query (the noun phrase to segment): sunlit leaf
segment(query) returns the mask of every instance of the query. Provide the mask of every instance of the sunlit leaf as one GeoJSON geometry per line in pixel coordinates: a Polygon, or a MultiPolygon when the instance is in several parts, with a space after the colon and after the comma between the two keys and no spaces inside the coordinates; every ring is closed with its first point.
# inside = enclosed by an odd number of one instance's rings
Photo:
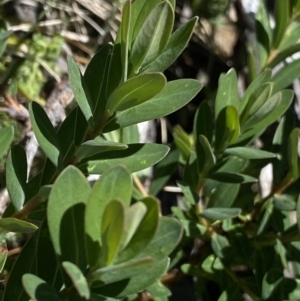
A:
{"type": "Polygon", "coordinates": [[[109,168],[118,164],[125,164],[131,173],[141,170],[145,169],[155,164],[165,157],[169,150],[168,146],[156,144],[129,144],[127,149],[124,150],[112,151],[108,153],[98,154],[89,158],[89,161],[85,162],[85,159],[77,165],[82,170],[92,174],[101,174],[109,168]]]}
{"type": "Polygon", "coordinates": [[[201,90],[202,86],[200,82],[192,79],[180,79],[174,81],[168,82],[161,91],[152,98],[141,104],[120,112],[116,112],[106,123],[102,132],[107,132],[133,124],[165,116],[172,113],[185,105],[201,90]]]}
{"type": "Polygon", "coordinates": [[[75,264],[84,271],[86,267],[86,260],[84,240],[84,214],[85,206],[90,190],[90,186],[87,180],[79,170],[73,166],[69,166],[62,172],[56,180],[50,194],[48,203],[47,214],[49,229],[55,251],[61,261],[69,261],[75,264]]]}
{"type": "Polygon", "coordinates": [[[123,201],[123,203],[127,208],[129,205],[131,200],[132,188],[132,182],[131,175],[125,167],[121,166],[116,166],[106,171],[94,185],[88,199],[85,214],[85,241],[89,265],[92,269],[97,265],[99,257],[101,244],[101,227],[104,210],[107,204],[112,200],[118,199],[123,201]]]}
{"type": "Polygon", "coordinates": [[[121,84],[118,88],[114,90],[110,96],[107,101],[106,108],[110,116],[116,111],[122,111],[138,105],[143,103],[152,98],[162,90],[166,83],[166,79],[163,74],[159,73],[149,73],[145,74],[142,74],[132,78],[125,82],[121,84]]]}
{"type": "Polygon", "coordinates": [[[89,286],[85,277],[77,266],[70,262],[66,261],[62,263],[62,266],[72,281],[73,284],[80,297],[85,298],[83,299],[89,300],[90,296],[90,291],[89,286]]]}
{"type": "Polygon", "coordinates": [[[32,300],[45,301],[61,301],[61,300],[57,292],[50,285],[40,278],[34,275],[30,274],[26,274],[22,276],[22,281],[24,288],[26,291],[28,295],[32,300]]]}
{"type": "Polygon", "coordinates": [[[89,93],[85,80],[80,71],[79,68],[76,63],[72,58],[73,57],[68,56],[68,68],[71,86],[77,103],[81,110],[91,129],[93,128],[94,124],[94,122],[91,104],[89,102],[89,94],[87,97],[86,93],[89,93]]]}
{"type": "Polygon", "coordinates": [[[162,53],[166,46],[168,42],[173,27],[174,17],[174,13],[172,7],[168,1],[163,1],[158,4],[153,8],[140,28],[138,33],[134,41],[131,52],[130,60],[131,68],[130,75],[132,76],[139,72],[140,68],[146,67],[158,57],[162,53]]]}

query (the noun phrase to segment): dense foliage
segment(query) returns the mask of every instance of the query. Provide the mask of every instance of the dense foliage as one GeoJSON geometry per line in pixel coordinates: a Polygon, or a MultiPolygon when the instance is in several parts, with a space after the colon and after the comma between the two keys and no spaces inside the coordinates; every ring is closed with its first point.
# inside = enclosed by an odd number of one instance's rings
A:
{"type": "MultiPolygon", "coordinates": [[[[137,128],[138,123],[171,114],[189,103],[201,90],[202,84],[196,79],[167,80],[163,72],[174,63],[188,44],[198,19],[193,18],[174,31],[175,1],[137,0],[132,3],[128,0],[124,5],[121,22],[115,41],[104,46],[94,55],[83,74],[73,59],[68,57],[69,78],[77,104],[58,128],[54,128],[42,105],[35,101],[29,104],[30,121],[39,145],[46,157],[43,168],[34,176],[28,179],[26,151],[17,143],[10,148],[14,135],[13,126],[0,129],[0,157],[10,149],[6,161],[6,182],[11,202],[0,221],[2,240],[0,263],[1,270],[7,274],[2,301],[94,300],[167,300],[171,294],[168,285],[173,282],[173,271],[180,269],[181,273],[191,275],[197,279],[196,294],[201,298],[205,295],[207,282],[214,282],[220,290],[218,301],[241,300],[246,295],[253,300],[300,300],[299,220],[300,216],[299,193],[300,162],[298,152],[299,128],[295,127],[292,107],[293,91],[286,89],[299,75],[299,60],[287,63],[273,76],[272,69],[300,50],[298,43],[300,0],[276,1],[275,14],[276,27],[272,29],[263,1],[256,16],[256,39],[248,44],[248,85],[243,95],[239,94],[237,73],[233,68],[220,76],[215,99],[201,102],[193,121],[193,131],[191,135],[179,126],[174,127],[174,143],[170,146],[153,143],[139,143],[137,128]],[[181,176],[177,183],[183,196],[182,205],[172,207],[173,216],[161,216],[159,200],[155,197],[164,187],[178,166],[181,176]],[[27,241],[14,263],[7,260],[6,237],[10,232],[27,234],[27,241]],[[266,195],[262,193],[259,179],[262,168],[272,165],[272,187],[266,195]],[[141,186],[137,173],[156,164],[148,195],[141,186]],[[102,175],[96,182],[88,179],[91,174],[102,175]],[[256,147],[260,138],[264,142],[262,147],[256,147]],[[268,128],[271,134],[263,138],[268,128]]],[[[11,32],[1,32],[0,41],[6,41],[11,32]]],[[[202,1],[200,7],[207,9],[207,1],[202,1]]],[[[225,1],[223,11],[229,4],[225,1]]]]}

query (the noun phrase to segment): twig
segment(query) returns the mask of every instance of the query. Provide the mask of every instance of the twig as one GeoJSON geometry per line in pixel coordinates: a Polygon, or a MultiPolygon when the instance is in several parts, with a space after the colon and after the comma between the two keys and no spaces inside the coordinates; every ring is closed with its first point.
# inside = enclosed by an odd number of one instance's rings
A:
{"type": "Polygon", "coordinates": [[[148,196],[148,194],[145,189],[141,182],[135,173],[134,175],[133,173],[133,179],[135,184],[140,191],[143,196],[146,197],[148,196]]]}

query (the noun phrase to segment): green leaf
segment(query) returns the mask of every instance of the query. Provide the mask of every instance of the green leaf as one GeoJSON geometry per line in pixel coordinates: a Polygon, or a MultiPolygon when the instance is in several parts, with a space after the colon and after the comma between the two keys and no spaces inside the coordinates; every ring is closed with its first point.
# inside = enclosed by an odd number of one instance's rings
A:
{"type": "Polygon", "coordinates": [[[37,231],[26,243],[23,247],[21,252],[17,258],[10,272],[8,281],[5,288],[2,300],[5,301],[28,301],[28,295],[24,292],[22,282],[21,280],[23,275],[26,273],[32,272],[35,273],[35,266],[34,264],[36,251],[37,231]]]}
{"type": "Polygon", "coordinates": [[[172,113],[185,105],[201,90],[202,86],[198,81],[191,79],[180,79],[174,81],[168,82],[160,92],[152,98],[145,102],[139,105],[120,112],[116,112],[104,125],[103,132],[107,132],[141,122],[158,118],[172,113]]]}
{"type": "Polygon", "coordinates": [[[217,152],[221,152],[231,144],[232,144],[236,141],[239,136],[240,132],[239,115],[237,110],[236,107],[230,105],[222,110],[218,116],[218,118],[216,122],[216,132],[215,151],[217,152]]]}
{"type": "Polygon", "coordinates": [[[98,123],[105,109],[106,103],[106,89],[108,73],[111,58],[113,50],[113,44],[107,44],[98,51],[92,58],[88,65],[84,74],[84,79],[88,88],[90,95],[90,99],[91,105],[93,109],[93,114],[95,123],[98,123]]]}
{"type": "Polygon", "coordinates": [[[263,279],[262,284],[262,296],[263,300],[267,300],[268,299],[272,296],[274,295],[284,279],[283,275],[281,270],[277,269],[272,269],[266,273],[263,279]]]}
{"type": "Polygon", "coordinates": [[[132,187],[132,182],[131,175],[125,167],[121,166],[116,166],[106,171],[94,185],[88,199],[85,214],[85,241],[89,265],[91,269],[94,269],[98,261],[101,243],[101,227],[104,210],[107,204],[112,200],[118,199],[122,200],[125,206],[128,207],[131,201],[132,187]]]}
{"type": "MultiPolygon", "coordinates": [[[[279,52],[277,54],[270,62],[268,62],[266,67],[269,68],[273,68],[281,62],[282,62],[289,57],[296,53],[300,51],[300,44],[295,44],[297,45],[292,45],[286,49],[279,52]]],[[[298,32],[297,33],[298,35],[298,32]]]]}
{"type": "Polygon", "coordinates": [[[173,172],[177,166],[179,158],[179,153],[178,149],[173,148],[172,150],[172,147],[170,151],[154,168],[153,177],[150,186],[149,190],[149,194],[153,195],[157,195],[157,194],[165,185],[170,177],[172,176],[173,172]]]}
{"type": "Polygon", "coordinates": [[[297,219],[298,229],[300,233],[300,195],[299,195],[297,203],[297,219]]]}
{"type": "Polygon", "coordinates": [[[205,136],[201,135],[200,134],[197,145],[196,146],[197,162],[198,166],[198,172],[206,176],[206,175],[215,163],[215,157],[212,150],[211,146],[208,140],[205,136]]]}
{"type": "Polygon", "coordinates": [[[256,19],[255,25],[257,41],[257,47],[256,45],[258,64],[259,70],[261,70],[266,63],[269,56],[270,50],[270,41],[267,33],[263,25],[260,21],[256,19]]]}
{"type": "Polygon", "coordinates": [[[24,274],[22,277],[22,281],[24,288],[26,291],[28,295],[32,300],[45,301],[61,301],[61,300],[58,294],[55,289],[54,289],[42,279],[34,275],[30,274],[24,274]]]}
{"type": "Polygon", "coordinates": [[[89,286],[85,277],[77,266],[70,262],[66,261],[62,263],[62,266],[72,281],[73,285],[78,293],[80,297],[85,298],[83,299],[89,300],[90,296],[90,291],[89,286]]]}
{"type": "Polygon", "coordinates": [[[159,220],[159,205],[158,200],[152,197],[146,197],[140,201],[147,207],[147,211],[134,234],[131,239],[126,246],[117,256],[116,261],[118,263],[127,261],[135,257],[146,248],[151,241],[154,236],[158,226],[159,220]]]}
{"type": "Polygon", "coordinates": [[[138,258],[142,258],[147,256],[151,256],[154,260],[159,261],[161,260],[170,254],[180,242],[182,237],[183,231],[181,223],[175,219],[170,217],[161,217],[159,220],[158,227],[153,238],[150,243],[146,246],[138,256],[138,258]]]}
{"type": "MultiPolygon", "coordinates": [[[[204,189],[204,194],[210,197],[210,199],[207,205],[209,207],[218,207],[227,208],[231,207],[236,198],[240,188],[240,184],[228,184],[215,181],[209,179],[205,182],[204,189]]],[[[244,168],[247,162],[246,160],[236,157],[230,157],[225,160],[225,162],[217,169],[219,173],[220,172],[225,172],[240,173],[244,168]]]]}
{"type": "Polygon", "coordinates": [[[240,143],[246,139],[249,139],[249,137],[256,137],[262,134],[265,129],[283,115],[290,106],[292,102],[293,98],[293,92],[288,90],[284,90],[278,93],[277,93],[268,100],[268,104],[266,104],[259,110],[257,112],[253,117],[251,121],[252,125],[251,128],[244,132],[242,134],[237,141],[237,143],[240,143]]]}
{"type": "Polygon", "coordinates": [[[153,266],[153,259],[150,257],[146,257],[144,258],[131,260],[124,263],[103,267],[98,269],[94,271],[88,276],[90,282],[92,282],[93,287],[101,286],[107,284],[118,282],[128,278],[129,279],[137,275],[144,274],[145,270],[153,266]]]}
{"type": "Polygon", "coordinates": [[[273,40],[273,48],[276,49],[279,45],[283,37],[289,21],[290,17],[290,10],[289,3],[284,1],[277,1],[279,0],[275,1],[275,26],[273,40]]]}
{"type": "Polygon", "coordinates": [[[281,239],[276,239],[276,248],[277,252],[280,257],[283,268],[288,269],[287,255],[287,251],[283,244],[280,240],[281,239]]]}
{"type": "Polygon", "coordinates": [[[300,162],[298,152],[298,144],[300,133],[300,128],[294,128],[290,134],[289,136],[288,143],[288,160],[291,176],[293,180],[297,180],[299,178],[300,174],[300,162]]]}
{"type": "Polygon", "coordinates": [[[151,11],[142,25],[136,37],[132,46],[131,54],[130,59],[131,68],[130,73],[130,77],[138,73],[140,69],[142,69],[146,67],[152,62],[162,53],[166,46],[169,40],[172,31],[174,20],[174,13],[172,7],[168,1],[163,1],[156,5],[151,11]]]}
{"type": "MultiPolygon", "coordinates": [[[[255,16],[256,20],[258,20],[261,24],[265,33],[266,33],[267,37],[268,44],[265,45],[265,48],[269,50],[272,42],[272,29],[271,27],[269,13],[264,2],[260,2],[258,8],[258,10],[255,16]]],[[[257,27],[256,29],[256,33],[259,34],[258,29],[257,27]]]]}
{"type": "Polygon", "coordinates": [[[287,87],[292,84],[294,80],[298,78],[300,75],[300,70],[299,72],[300,66],[300,59],[296,60],[295,60],[290,63],[286,65],[279,71],[274,76],[272,80],[274,81],[274,93],[279,91],[282,89],[287,87]]]}
{"type": "Polygon", "coordinates": [[[85,142],[78,147],[75,153],[75,155],[78,161],[82,161],[81,160],[100,153],[115,150],[119,150],[126,149],[129,147],[125,144],[109,141],[101,140],[96,138],[95,140],[90,140],[85,142]]]}
{"type": "Polygon", "coordinates": [[[122,15],[122,19],[120,27],[121,37],[121,46],[122,66],[122,75],[123,81],[127,81],[128,65],[128,54],[130,39],[129,35],[130,31],[131,13],[131,3],[130,1],[126,1],[123,8],[122,15]]]}
{"type": "Polygon", "coordinates": [[[240,101],[238,94],[237,75],[235,70],[234,69],[230,69],[227,73],[228,74],[221,74],[220,78],[219,79],[219,84],[216,98],[215,103],[215,120],[217,120],[219,115],[223,110],[224,109],[229,106],[235,107],[235,109],[239,109],[240,101]]]}
{"type": "Polygon", "coordinates": [[[125,217],[124,206],[121,201],[115,200],[111,200],[106,206],[103,213],[101,227],[101,251],[99,259],[99,266],[109,266],[114,262],[118,252],[120,248],[121,240],[123,233],[124,229],[125,217]]]}
{"type": "Polygon", "coordinates": [[[88,129],[89,127],[87,122],[80,108],[78,108],[76,113],[76,120],[74,134],[73,142],[74,140],[74,145],[77,146],[81,145],[84,141],[86,136],[87,136],[88,129]]]}
{"type": "Polygon", "coordinates": [[[125,219],[124,228],[121,245],[120,250],[124,249],[126,247],[133,237],[133,236],[137,231],[143,219],[147,213],[147,207],[144,203],[139,201],[139,202],[134,203],[133,205],[126,209],[125,214],[125,219]]]}
{"type": "Polygon", "coordinates": [[[2,158],[7,151],[8,151],[9,147],[13,140],[14,136],[14,130],[13,126],[7,126],[9,127],[0,128],[0,158],[2,158]]]}
{"type": "Polygon", "coordinates": [[[257,90],[252,94],[248,100],[248,102],[243,111],[240,117],[240,121],[242,125],[243,124],[246,123],[248,119],[258,111],[270,97],[272,92],[273,87],[273,83],[266,83],[257,88],[257,90]]]}
{"type": "Polygon", "coordinates": [[[248,44],[247,50],[248,50],[247,62],[248,70],[248,79],[251,84],[256,78],[261,71],[261,66],[259,61],[258,63],[257,50],[257,44],[255,40],[254,41],[250,41],[248,44]]]}
{"type": "Polygon", "coordinates": [[[177,148],[180,152],[184,159],[185,160],[187,160],[192,150],[192,142],[190,136],[184,131],[180,125],[176,125],[175,127],[174,125],[173,132],[174,142],[177,148]]]}
{"type": "Polygon", "coordinates": [[[280,195],[274,194],[273,199],[275,208],[282,211],[292,211],[296,210],[296,202],[295,197],[285,194],[280,195]]]}
{"type": "MultiPolygon", "coordinates": [[[[134,294],[145,289],[160,279],[166,272],[168,268],[170,259],[165,258],[164,259],[154,264],[146,269],[146,267],[143,268],[143,273],[138,275],[124,280],[116,283],[115,282],[95,290],[103,295],[113,297],[125,297],[131,294],[134,294]],[[147,271],[145,274],[145,270],[147,271]]],[[[122,273],[118,273],[118,277],[122,277],[122,273]]]]}
{"type": "Polygon", "coordinates": [[[38,192],[38,195],[41,199],[43,201],[47,200],[50,194],[51,190],[53,186],[54,185],[43,185],[45,186],[41,186],[38,192]]]}
{"type": "Polygon", "coordinates": [[[54,248],[61,261],[69,261],[75,264],[84,271],[86,267],[86,261],[84,241],[84,212],[87,199],[91,189],[89,183],[81,172],[73,166],[69,166],[57,178],[51,191],[48,203],[47,214],[49,229],[54,248]]]}
{"type": "Polygon", "coordinates": [[[21,210],[25,201],[26,195],[27,168],[27,160],[26,153],[23,147],[19,145],[14,145],[11,149],[7,159],[6,168],[6,183],[10,199],[14,207],[17,211],[21,210]]]}
{"type": "Polygon", "coordinates": [[[24,233],[34,233],[38,228],[37,226],[33,224],[26,221],[11,217],[6,217],[8,218],[4,218],[0,219],[0,228],[1,228],[9,232],[24,233]]]}
{"type": "Polygon", "coordinates": [[[171,36],[163,52],[151,63],[147,67],[142,70],[142,72],[162,72],[165,70],[176,60],[186,47],[190,39],[196,24],[198,20],[198,17],[194,17],[186,23],[178,28],[171,36]]]}
{"type": "Polygon", "coordinates": [[[193,189],[191,190],[197,191],[197,187],[199,183],[199,178],[200,178],[198,173],[197,160],[196,155],[194,151],[191,151],[190,155],[189,156],[186,161],[184,171],[184,175],[183,180],[193,189]]]}
{"type": "Polygon", "coordinates": [[[276,154],[258,149],[247,147],[231,147],[233,148],[228,148],[224,151],[224,155],[225,154],[231,155],[246,159],[260,159],[275,158],[276,156],[276,154]]]}
{"type": "Polygon", "coordinates": [[[266,202],[265,209],[265,210],[262,218],[259,224],[259,226],[257,232],[257,236],[261,235],[265,230],[267,226],[271,216],[272,216],[274,209],[274,204],[272,198],[271,198],[266,202]]]}
{"type": "Polygon", "coordinates": [[[226,237],[219,234],[214,234],[211,239],[211,245],[212,249],[214,252],[219,258],[223,259],[228,256],[228,252],[227,252],[230,245],[230,244],[227,238],[226,237]]]}
{"type": "Polygon", "coordinates": [[[5,240],[3,238],[2,241],[0,243],[0,272],[1,274],[3,270],[7,259],[8,253],[7,245],[5,240]]]}
{"type": "Polygon", "coordinates": [[[216,172],[208,175],[209,178],[211,179],[225,183],[248,183],[257,182],[257,179],[251,176],[239,173],[229,172],[216,172]]]}
{"type": "Polygon", "coordinates": [[[186,209],[189,210],[193,206],[199,202],[199,197],[197,193],[191,189],[192,188],[185,183],[180,181],[177,181],[177,184],[181,189],[184,196],[183,201],[186,209]]]}
{"type": "Polygon", "coordinates": [[[161,160],[165,157],[169,150],[168,146],[156,144],[129,144],[128,149],[124,150],[112,151],[108,153],[99,154],[95,156],[89,158],[89,161],[85,162],[80,162],[78,165],[79,168],[92,174],[101,174],[109,168],[117,164],[125,164],[131,173],[139,171],[147,168],[155,164],[161,160]]]}
{"type": "MultiPolygon", "coordinates": [[[[74,143],[77,126],[77,111],[81,110],[77,107],[71,111],[64,120],[58,129],[57,134],[59,140],[60,146],[61,155],[64,163],[66,163],[70,160],[74,153],[76,148],[75,147],[75,143],[74,143]]],[[[48,185],[49,182],[44,183],[48,185]]],[[[44,167],[44,173],[45,171],[46,167],[45,169],[44,167]]]]}
{"type": "Polygon", "coordinates": [[[163,0],[154,0],[150,1],[146,0],[140,0],[138,1],[134,1],[132,4],[132,12],[130,28],[130,33],[131,43],[132,45],[141,28],[148,16],[156,5],[162,1],[163,0]]]}
{"type": "Polygon", "coordinates": [[[248,103],[251,96],[256,92],[258,88],[271,80],[271,77],[272,73],[270,69],[268,69],[263,72],[253,81],[251,83],[247,89],[242,99],[240,105],[239,110],[240,114],[244,109],[248,103]]]}
{"type": "Polygon", "coordinates": [[[113,114],[116,111],[122,111],[138,105],[149,100],[161,91],[164,87],[166,83],[166,79],[163,74],[159,73],[149,73],[136,76],[123,83],[116,89],[112,93],[108,99],[106,107],[109,116],[113,114]]]}
{"type": "Polygon", "coordinates": [[[47,221],[45,217],[46,213],[46,210],[44,210],[42,223],[39,228],[37,235],[37,244],[35,257],[36,259],[36,275],[44,280],[48,283],[59,292],[63,284],[63,279],[61,271],[61,267],[58,262],[53,245],[51,240],[47,221]],[[47,258],[47,260],[44,259],[47,258]]]}
{"type": "Polygon", "coordinates": [[[213,220],[221,220],[233,218],[241,214],[241,209],[237,208],[208,208],[201,212],[201,216],[213,220]]]}
{"type": "Polygon", "coordinates": [[[87,95],[85,93],[89,93],[87,85],[86,86],[85,80],[80,71],[79,68],[76,63],[73,59],[72,57],[68,56],[68,68],[70,81],[71,85],[76,101],[82,112],[89,125],[90,129],[93,129],[94,125],[93,113],[92,112],[93,108],[92,108],[87,95]]]}
{"type": "Polygon", "coordinates": [[[146,291],[149,292],[154,299],[155,300],[160,300],[157,298],[163,297],[167,297],[171,295],[171,291],[159,281],[156,282],[151,285],[152,286],[147,287],[146,291]]]}
{"type": "Polygon", "coordinates": [[[59,140],[57,136],[56,132],[51,123],[47,115],[40,105],[34,101],[29,104],[29,111],[30,119],[34,133],[39,144],[39,145],[46,155],[50,160],[59,170],[62,169],[62,159],[60,151],[60,147],[59,140]]]}
{"type": "Polygon", "coordinates": [[[209,143],[212,143],[213,131],[213,118],[211,110],[208,103],[205,101],[200,104],[200,105],[196,113],[194,120],[193,133],[194,131],[194,140],[196,141],[196,145],[197,145],[200,134],[206,137],[209,143]]]}

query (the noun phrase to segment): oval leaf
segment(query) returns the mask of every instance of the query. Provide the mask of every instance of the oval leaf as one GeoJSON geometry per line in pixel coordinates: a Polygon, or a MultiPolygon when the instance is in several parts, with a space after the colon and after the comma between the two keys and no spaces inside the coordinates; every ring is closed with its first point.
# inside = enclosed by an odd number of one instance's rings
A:
{"type": "Polygon", "coordinates": [[[168,147],[164,145],[154,144],[129,144],[127,150],[112,151],[108,153],[99,154],[95,156],[89,158],[89,161],[85,162],[80,162],[78,165],[79,168],[92,174],[101,174],[108,169],[118,164],[124,164],[128,168],[131,173],[139,171],[147,168],[155,164],[165,157],[169,151],[168,147]]]}
{"type": "Polygon", "coordinates": [[[117,199],[122,200],[124,205],[128,207],[131,201],[132,187],[132,182],[131,175],[125,167],[121,166],[117,166],[106,171],[94,185],[88,199],[85,214],[85,241],[89,265],[91,269],[94,269],[98,261],[100,252],[101,243],[101,228],[103,213],[106,206],[111,200],[117,199]]]}
{"type": "Polygon", "coordinates": [[[108,99],[106,107],[109,115],[112,115],[116,111],[122,111],[128,109],[144,102],[152,98],[162,90],[166,83],[166,79],[163,74],[159,73],[149,73],[145,74],[142,74],[132,78],[122,84],[116,89],[113,92],[108,99]]]}
{"type": "Polygon", "coordinates": [[[125,144],[119,143],[111,141],[102,140],[98,140],[96,139],[94,140],[90,140],[85,142],[78,147],[75,153],[75,155],[78,161],[100,153],[115,150],[119,150],[126,149],[129,147],[125,144]]]}
{"type": "Polygon", "coordinates": [[[76,101],[82,112],[91,129],[93,128],[94,124],[92,109],[87,96],[86,97],[86,93],[89,93],[88,88],[85,82],[85,80],[80,71],[79,68],[76,63],[73,59],[72,57],[68,56],[68,68],[70,81],[71,85],[76,101]]]}
{"type": "Polygon", "coordinates": [[[121,201],[115,200],[111,200],[107,205],[104,210],[102,218],[101,229],[101,251],[99,261],[99,266],[108,266],[112,264],[119,250],[122,236],[124,229],[124,221],[125,217],[124,206],[121,201]]]}
{"type": "Polygon", "coordinates": [[[245,175],[245,174],[229,172],[216,172],[208,175],[209,178],[220,182],[227,183],[248,183],[257,182],[257,179],[251,176],[245,175]]]}
{"type": "Polygon", "coordinates": [[[50,234],[56,253],[62,261],[69,261],[75,264],[85,272],[86,267],[86,261],[84,241],[84,213],[86,201],[90,192],[90,186],[87,180],[79,170],[73,166],[69,166],[59,175],[54,184],[49,197],[47,215],[50,234]]]}
{"type": "Polygon", "coordinates": [[[260,159],[275,158],[276,156],[276,154],[269,152],[253,148],[247,147],[234,147],[232,148],[228,148],[223,152],[226,154],[235,156],[246,159],[260,159]]]}
{"type": "Polygon", "coordinates": [[[139,69],[147,66],[158,57],[158,55],[162,53],[169,40],[173,26],[174,20],[174,13],[172,7],[168,1],[163,1],[154,7],[148,16],[140,29],[133,44],[131,52],[130,62],[132,65],[131,76],[139,72],[139,69]]]}
{"type": "Polygon", "coordinates": [[[80,297],[85,298],[83,299],[89,300],[90,296],[90,291],[89,286],[85,277],[77,266],[70,262],[64,262],[63,261],[62,266],[70,278],[74,286],[80,297]]]}
{"type": "Polygon", "coordinates": [[[159,220],[159,207],[158,200],[152,197],[147,197],[140,201],[147,207],[147,211],[144,217],[140,223],[136,231],[129,242],[123,250],[117,255],[116,262],[118,263],[126,261],[135,257],[149,244],[153,237],[157,229],[159,220]]]}
{"type": "Polygon", "coordinates": [[[22,276],[22,281],[24,288],[28,295],[32,300],[45,301],[61,301],[61,300],[57,292],[50,285],[40,278],[34,275],[30,274],[26,274],[22,276]]]}
{"type": "Polygon", "coordinates": [[[201,216],[213,220],[221,220],[233,218],[241,214],[241,209],[237,208],[208,208],[201,212],[201,216]]]}
{"type": "Polygon", "coordinates": [[[154,119],[159,118],[172,113],[187,104],[202,88],[202,84],[198,81],[191,79],[180,79],[174,81],[168,82],[162,90],[162,91],[146,102],[139,105],[120,112],[116,112],[107,122],[104,127],[103,132],[107,132],[141,122],[154,119]]]}
{"type": "Polygon", "coordinates": [[[98,51],[92,58],[88,65],[84,74],[84,78],[89,91],[90,97],[91,106],[93,109],[93,114],[95,123],[99,123],[98,122],[105,109],[106,103],[106,91],[107,79],[110,61],[113,50],[113,44],[107,44],[98,51]]]}
{"type": "Polygon", "coordinates": [[[219,79],[219,83],[215,104],[215,120],[217,120],[219,115],[223,109],[224,109],[229,106],[232,106],[238,109],[240,104],[240,100],[238,95],[238,91],[237,76],[236,72],[234,69],[230,69],[227,73],[228,74],[221,74],[220,78],[219,79]]]}
{"type": "Polygon", "coordinates": [[[38,228],[37,226],[33,224],[26,221],[11,217],[6,217],[8,218],[4,218],[0,219],[0,228],[2,228],[9,232],[24,233],[34,233],[38,228]]]}
{"type": "Polygon", "coordinates": [[[142,72],[162,72],[165,70],[176,60],[186,47],[190,39],[193,32],[195,26],[198,20],[198,17],[194,17],[186,23],[178,28],[171,36],[163,52],[151,63],[147,67],[142,70],[142,72]]]}

